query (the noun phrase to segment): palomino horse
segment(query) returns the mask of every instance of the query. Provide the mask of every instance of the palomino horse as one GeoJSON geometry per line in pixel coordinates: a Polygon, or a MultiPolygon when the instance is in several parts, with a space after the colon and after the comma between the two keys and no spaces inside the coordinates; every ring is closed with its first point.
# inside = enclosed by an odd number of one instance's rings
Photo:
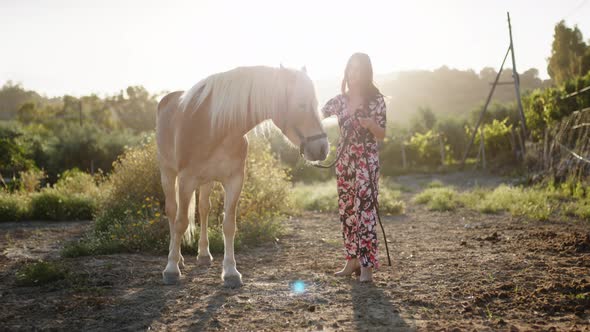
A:
{"type": "Polygon", "coordinates": [[[158,104],[156,134],[161,180],[165,197],[166,212],[170,229],[170,241],[168,261],[163,274],[164,284],[173,284],[179,281],[184,261],[180,250],[183,237],[191,236],[194,228],[195,191],[199,190],[199,215],[201,225],[197,261],[198,265],[208,265],[212,262],[207,235],[208,214],[210,207],[209,197],[214,181],[222,182],[225,192],[223,229],[225,253],[224,252],[222,279],[226,287],[238,287],[242,285],[241,274],[237,271],[234,255],[234,238],[236,230],[236,207],[243,186],[245,162],[248,144],[245,134],[262,122],[270,119],[292,143],[299,146],[305,159],[312,161],[325,160],[329,149],[328,143],[318,112],[314,87],[304,68],[300,71],[285,68],[253,67],[241,67],[226,72],[215,74],[201,81],[186,92],[178,91],[166,95],[158,104]]]}

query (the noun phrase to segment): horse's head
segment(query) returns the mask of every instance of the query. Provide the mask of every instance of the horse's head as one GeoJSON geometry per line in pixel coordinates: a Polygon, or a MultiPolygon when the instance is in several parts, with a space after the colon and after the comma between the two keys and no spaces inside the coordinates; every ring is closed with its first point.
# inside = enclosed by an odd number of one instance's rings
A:
{"type": "Polygon", "coordinates": [[[284,109],[279,111],[273,121],[280,129],[285,136],[295,145],[300,147],[300,152],[306,160],[314,161],[325,160],[329,150],[329,144],[317,108],[318,106],[313,83],[307,74],[305,68],[299,71],[281,68],[281,74],[285,79],[285,98],[284,109]]]}

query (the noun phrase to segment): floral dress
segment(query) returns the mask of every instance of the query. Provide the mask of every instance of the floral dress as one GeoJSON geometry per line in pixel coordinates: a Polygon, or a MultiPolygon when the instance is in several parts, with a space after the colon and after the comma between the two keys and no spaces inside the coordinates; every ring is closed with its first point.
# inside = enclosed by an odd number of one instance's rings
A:
{"type": "Polygon", "coordinates": [[[375,138],[371,132],[360,125],[359,116],[364,116],[374,119],[380,127],[385,128],[386,122],[386,109],[384,98],[380,95],[368,102],[368,106],[358,110],[353,115],[349,115],[348,108],[348,97],[344,95],[338,95],[327,102],[321,111],[324,117],[337,115],[341,136],[337,149],[338,155],[342,154],[335,166],[337,181],[339,214],[341,222],[346,255],[346,259],[358,258],[363,267],[379,268],[379,264],[377,256],[377,207],[376,202],[378,191],[379,167],[378,146],[375,138]],[[367,152],[365,157],[365,147],[367,152]],[[375,189],[376,193],[371,192],[375,189]]]}

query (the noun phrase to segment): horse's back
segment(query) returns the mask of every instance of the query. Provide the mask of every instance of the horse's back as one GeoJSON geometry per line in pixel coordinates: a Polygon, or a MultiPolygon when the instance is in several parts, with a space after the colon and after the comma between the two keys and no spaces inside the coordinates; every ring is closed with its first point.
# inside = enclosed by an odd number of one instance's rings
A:
{"type": "Polygon", "coordinates": [[[161,111],[173,103],[176,109],[177,104],[178,105],[180,97],[184,92],[185,91],[177,91],[169,93],[162,98],[159,103],[157,108],[158,114],[159,115],[161,111]]]}

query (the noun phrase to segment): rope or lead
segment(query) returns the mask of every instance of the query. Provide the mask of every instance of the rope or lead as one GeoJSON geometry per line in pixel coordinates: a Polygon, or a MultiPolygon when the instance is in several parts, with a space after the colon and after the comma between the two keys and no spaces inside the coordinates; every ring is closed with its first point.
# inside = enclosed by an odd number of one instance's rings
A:
{"type": "MultiPolygon", "coordinates": [[[[370,179],[369,180],[373,196],[372,200],[377,214],[377,218],[381,229],[383,234],[383,238],[385,245],[388,261],[388,265],[392,267],[391,261],[386,235],[382,222],[380,217],[379,206],[377,199],[377,192],[374,186],[374,180],[371,174],[370,168],[368,171],[370,179]]],[[[345,137],[341,149],[337,155],[336,159],[328,165],[312,164],[313,166],[318,168],[327,169],[333,167],[337,162],[340,158],[345,148],[348,143],[349,136],[352,134],[350,130],[345,137]]],[[[367,167],[369,167],[368,157],[367,156],[366,139],[363,139],[363,154],[367,167]]]]}

